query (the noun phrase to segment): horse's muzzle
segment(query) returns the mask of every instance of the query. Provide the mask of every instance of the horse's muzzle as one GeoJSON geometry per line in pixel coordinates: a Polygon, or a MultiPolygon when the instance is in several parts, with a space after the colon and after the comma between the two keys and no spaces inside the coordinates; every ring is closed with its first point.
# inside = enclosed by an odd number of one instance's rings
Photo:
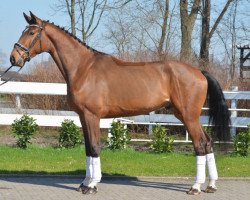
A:
{"type": "Polygon", "coordinates": [[[11,65],[15,66],[16,63],[15,58],[14,56],[10,56],[10,61],[11,65]]]}

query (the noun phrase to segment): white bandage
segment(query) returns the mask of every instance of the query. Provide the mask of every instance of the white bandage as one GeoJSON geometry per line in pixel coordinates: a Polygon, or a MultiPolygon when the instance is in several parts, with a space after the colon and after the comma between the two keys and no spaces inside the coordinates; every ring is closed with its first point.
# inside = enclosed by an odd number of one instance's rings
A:
{"type": "Polygon", "coordinates": [[[92,181],[93,168],[92,163],[92,157],[86,157],[86,176],[83,182],[83,185],[88,186],[92,181]]]}
{"type": "Polygon", "coordinates": [[[87,157],[86,160],[86,176],[83,182],[84,185],[92,188],[98,184],[101,180],[102,175],[101,174],[101,166],[100,159],[98,156],[97,158],[91,157],[87,157]]]}
{"type": "Polygon", "coordinates": [[[92,170],[93,172],[92,167],[93,169],[92,164],[92,157],[86,157],[86,177],[90,177],[91,179],[92,176],[92,172],[93,174],[92,170]]]}
{"type": "Polygon", "coordinates": [[[205,182],[205,178],[206,176],[205,172],[206,162],[206,156],[198,156],[196,157],[197,159],[197,168],[196,179],[196,183],[197,183],[201,184],[205,182]]]}
{"type": "Polygon", "coordinates": [[[215,161],[214,154],[215,153],[209,153],[211,154],[207,154],[206,157],[208,169],[209,179],[212,180],[216,180],[218,179],[218,175],[215,161]]]}
{"type": "Polygon", "coordinates": [[[102,178],[101,171],[101,166],[100,157],[96,157],[98,158],[92,158],[92,166],[93,172],[92,176],[93,182],[96,182],[97,183],[101,181],[101,176],[102,178]]]}

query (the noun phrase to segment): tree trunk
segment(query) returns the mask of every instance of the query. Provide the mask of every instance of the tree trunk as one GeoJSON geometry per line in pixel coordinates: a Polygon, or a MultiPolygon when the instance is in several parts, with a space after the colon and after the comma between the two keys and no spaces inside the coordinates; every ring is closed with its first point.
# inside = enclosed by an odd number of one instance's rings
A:
{"type": "Polygon", "coordinates": [[[209,34],[210,28],[210,18],[211,4],[210,0],[202,0],[202,25],[201,38],[200,55],[200,66],[205,69],[207,68],[207,65],[209,61],[209,52],[210,38],[209,34]]]}
{"type": "MultiPolygon", "coordinates": [[[[76,35],[75,20],[75,0],[65,0],[66,6],[67,11],[70,18],[70,20],[71,22],[70,21],[71,33],[74,35],[76,35]]],[[[57,5],[60,6],[62,5],[57,5]]]]}
{"type": "Polygon", "coordinates": [[[190,13],[189,15],[188,10],[188,0],[180,0],[180,7],[181,27],[181,34],[182,32],[181,41],[181,46],[180,59],[183,60],[189,60],[191,56],[191,49],[192,35],[193,29],[195,22],[199,9],[200,4],[200,0],[194,0],[190,13]]]}
{"type": "Polygon", "coordinates": [[[169,11],[169,0],[165,0],[165,5],[163,9],[163,20],[161,30],[161,35],[158,48],[158,54],[159,58],[162,58],[163,54],[163,48],[165,40],[166,40],[167,26],[169,11]]]}
{"type": "Polygon", "coordinates": [[[210,18],[211,4],[211,0],[203,0],[202,22],[202,34],[201,38],[200,55],[200,63],[201,67],[206,69],[208,67],[209,61],[209,48],[211,39],[213,35],[225,13],[230,5],[234,0],[228,0],[220,14],[216,20],[210,31],[210,18]]]}
{"type": "Polygon", "coordinates": [[[70,16],[71,20],[71,33],[74,35],[76,35],[75,20],[75,0],[71,0],[71,12],[70,16]]]}

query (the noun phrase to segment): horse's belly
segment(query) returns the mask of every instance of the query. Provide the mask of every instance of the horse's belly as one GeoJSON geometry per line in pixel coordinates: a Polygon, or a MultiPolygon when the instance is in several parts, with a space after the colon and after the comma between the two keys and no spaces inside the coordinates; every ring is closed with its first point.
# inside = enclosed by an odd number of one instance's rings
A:
{"type": "Polygon", "coordinates": [[[118,117],[133,116],[138,115],[145,114],[158,109],[166,105],[166,104],[169,100],[169,98],[162,98],[162,99],[157,101],[155,100],[148,100],[148,101],[144,99],[144,100],[137,99],[121,102],[119,103],[121,104],[115,104],[108,106],[107,105],[105,116],[102,116],[106,118],[113,117],[118,117]]]}

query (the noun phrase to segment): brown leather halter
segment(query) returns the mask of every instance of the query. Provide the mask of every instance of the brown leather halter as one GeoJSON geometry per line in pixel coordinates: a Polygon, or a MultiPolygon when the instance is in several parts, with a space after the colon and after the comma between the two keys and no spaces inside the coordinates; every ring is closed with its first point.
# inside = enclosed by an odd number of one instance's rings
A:
{"type": "Polygon", "coordinates": [[[18,54],[19,52],[20,57],[19,58],[20,61],[20,58],[24,60],[23,55],[24,54],[22,54],[17,50],[19,49],[23,51],[27,56],[26,61],[28,61],[29,62],[31,58],[30,56],[30,52],[31,48],[35,45],[38,40],[40,40],[40,46],[41,50],[42,49],[41,44],[41,40],[39,39],[41,39],[42,30],[44,29],[42,24],[42,26],[35,25],[37,24],[31,24],[33,25],[26,26],[25,31],[24,29],[23,34],[27,29],[31,27],[36,27],[40,29],[38,30],[40,30],[38,34],[34,39],[29,46],[30,47],[25,47],[25,46],[19,43],[15,43],[14,46],[15,49],[16,47],[18,54]]]}
{"type": "MultiPolygon", "coordinates": [[[[38,40],[40,40],[40,49],[42,49],[41,38],[42,31],[44,28],[43,29],[43,24],[42,22],[42,26],[37,26],[39,25],[34,24],[27,26],[23,32],[24,33],[27,29],[31,27],[35,27],[39,28],[39,32],[38,34],[33,40],[30,44],[29,47],[25,47],[25,46],[19,43],[15,43],[14,46],[14,48],[16,48],[18,53],[20,56],[17,62],[17,63],[21,60],[23,60],[24,62],[24,58],[23,55],[26,54],[27,56],[25,61],[30,61],[31,60],[30,53],[31,48],[35,45],[38,40]],[[24,54],[21,54],[19,50],[19,49],[24,52],[24,54]]],[[[4,76],[13,66],[12,64],[10,67],[5,70],[1,75],[0,73],[0,78],[4,76]]],[[[0,84],[0,86],[4,84],[13,79],[14,78],[10,78],[0,84]]],[[[18,73],[22,68],[21,68],[16,72],[18,73]]]]}

